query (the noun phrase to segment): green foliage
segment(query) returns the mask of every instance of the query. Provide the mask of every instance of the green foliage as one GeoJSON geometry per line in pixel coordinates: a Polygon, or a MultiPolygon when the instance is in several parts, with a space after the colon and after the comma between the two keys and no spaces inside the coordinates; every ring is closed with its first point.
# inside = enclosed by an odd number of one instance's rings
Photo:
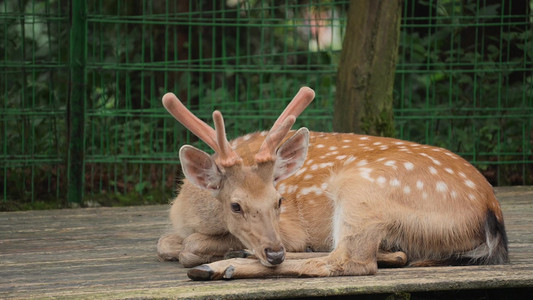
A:
{"type": "Polygon", "coordinates": [[[396,121],[402,138],[444,147],[462,155],[480,168],[492,183],[501,185],[532,182],[530,170],[521,162],[532,157],[532,148],[528,140],[533,120],[531,101],[533,97],[532,74],[530,70],[533,33],[526,15],[515,15],[511,24],[503,19],[510,8],[498,3],[481,6],[475,1],[446,0],[434,2],[421,2],[417,9],[435,10],[437,15],[428,27],[418,27],[415,20],[406,15],[400,41],[400,61],[397,68],[395,103],[396,121]]]}
{"type": "MultiPolygon", "coordinates": [[[[210,123],[213,109],[219,109],[225,114],[229,137],[235,137],[251,131],[268,129],[300,86],[307,85],[315,89],[317,96],[313,104],[297,121],[296,126],[305,126],[318,131],[331,131],[337,65],[340,52],[335,47],[309,50],[312,38],[310,16],[333,10],[336,21],[326,24],[343,32],[348,1],[320,1],[304,5],[296,1],[244,1],[242,5],[227,6],[228,1],[88,1],[87,100],[85,151],[85,200],[92,205],[113,205],[166,203],[172,194],[180,171],[177,156],[178,148],[186,142],[208,150],[163,110],[159,100],[165,92],[172,91],[184,100],[195,114],[210,123]]],[[[447,147],[473,161],[495,184],[531,183],[530,175],[533,84],[531,69],[533,54],[531,22],[524,11],[519,16],[507,17],[517,13],[499,3],[472,1],[440,0],[436,1],[406,1],[395,87],[395,109],[396,131],[401,138],[447,147]]],[[[2,209],[32,209],[66,207],[66,159],[68,145],[69,47],[69,1],[4,0],[0,2],[0,58],[0,121],[0,185],[2,209]]]]}

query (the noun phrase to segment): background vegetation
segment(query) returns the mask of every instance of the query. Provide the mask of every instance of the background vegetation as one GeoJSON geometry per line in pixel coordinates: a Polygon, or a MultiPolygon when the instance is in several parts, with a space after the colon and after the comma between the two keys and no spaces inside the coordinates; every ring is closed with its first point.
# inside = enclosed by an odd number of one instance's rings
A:
{"type": "MultiPolygon", "coordinates": [[[[267,128],[301,85],[309,85],[317,91],[317,99],[297,123],[319,131],[331,131],[337,69],[345,23],[348,1],[270,1],[250,0],[206,1],[114,1],[88,0],[87,99],[85,150],[85,205],[117,205],[167,203],[180,176],[176,150],[187,141],[203,148],[161,108],[160,99],[164,92],[173,91],[188,104],[199,117],[209,121],[212,109],[222,109],[227,120],[228,134],[233,137],[248,132],[267,128]]],[[[530,1],[452,0],[422,1],[404,1],[399,55],[394,91],[394,109],[397,137],[448,148],[472,161],[494,185],[531,184],[533,180],[533,93],[532,89],[533,33],[530,1]]],[[[69,96],[69,1],[0,0],[0,98],[0,162],[1,209],[66,207],[66,172],[69,96]]]]}

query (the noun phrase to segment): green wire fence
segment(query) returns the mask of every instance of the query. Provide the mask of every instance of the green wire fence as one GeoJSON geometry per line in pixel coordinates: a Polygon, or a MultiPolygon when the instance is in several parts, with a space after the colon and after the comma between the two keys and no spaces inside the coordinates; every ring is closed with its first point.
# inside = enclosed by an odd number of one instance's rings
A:
{"type": "MultiPolygon", "coordinates": [[[[224,112],[229,137],[268,128],[301,85],[314,88],[318,97],[296,122],[318,131],[331,131],[336,78],[349,1],[269,1],[263,0],[191,1],[128,1],[0,0],[0,98],[0,182],[3,208],[62,206],[83,197],[86,204],[135,204],[167,202],[172,195],[180,173],[177,152],[182,144],[189,143],[206,148],[164,111],[159,100],[167,90],[176,93],[201,118],[210,122],[210,114],[215,108],[224,112]]],[[[445,147],[467,158],[495,185],[531,184],[533,180],[533,21],[531,1],[445,0],[424,1],[406,0],[403,4],[399,54],[394,91],[394,111],[398,138],[445,147]]]]}

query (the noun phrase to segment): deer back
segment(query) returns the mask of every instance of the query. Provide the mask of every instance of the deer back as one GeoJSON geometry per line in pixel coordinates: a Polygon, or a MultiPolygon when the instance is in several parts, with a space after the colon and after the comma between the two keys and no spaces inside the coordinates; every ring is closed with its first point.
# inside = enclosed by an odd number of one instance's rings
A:
{"type": "MultiPolygon", "coordinates": [[[[335,244],[332,223],[334,218],[335,190],[342,186],[344,180],[348,178],[361,184],[363,188],[354,189],[353,193],[360,194],[362,199],[375,197],[378,193],[380,201],[373,206],[383,217],[396,218],[402,213],[407,216],[411,216],[415,213],[431,219],[427,225],[433,232],[428,232],[426,236],[435,235],[441,232],[454,232],[461,227],[466,241],[470,240],[475,241],[474,236],[481,234],[483,222],[488,211],[493,212],[498,222],[503,223],[502,213],[491,186],[476,168],[459,156],[445,149],[391,138],[376,137],[346,133],[330,133],[310,132],[310,140],[307,158],[303,166],[292,176],[278,183],[276,187],[285,200],[281,215],[281,228],[286,227],[285,223],[299,224],[306,232],[305,241],[301,241],[302,237],[295,242],[293,236],[302,230],[287,228],[288,234],[287,239],[296,245],[290,251],[303,251],[309,246],[322,251],[331,250],[335,244]]],[[[231,142],[232,147],[238,152],[246,163],[252,162],[252,156],[247,154],[255,153],[267,132],[258,132],[240,137],[231,142]]],[[[419,225],[413,225],[413,228],[404,229],[420,235],[419,225]]],[[[464,244],[465,249],[473,246],[464,244]]]]}

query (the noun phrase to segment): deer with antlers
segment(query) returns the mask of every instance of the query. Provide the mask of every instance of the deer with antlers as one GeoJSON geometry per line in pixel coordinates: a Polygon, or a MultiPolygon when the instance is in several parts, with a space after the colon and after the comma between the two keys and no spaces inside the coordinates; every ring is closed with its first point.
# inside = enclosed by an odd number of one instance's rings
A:
{"type": "Polygon", "coordinates": [[[467,264],[500,264],[508,261],[507,241],[502,212],[489,183],[473,166],[460,157],[445,149],[389,138],[343,133],[310,132],[307,128],[291,131],[296,118],[314,98],[314,91],[304,86],[297,94],[268,132],[252,133],[227,142],[222,114],[216,110],[213,114],[215,129],[198,119],[171,92],[163,96],[163,105],[175,118],[214,150],[214,156],[188,145],[183,146],[178,153],[186,179],[170,210],[172,231],[159,238],[157,249],[160,260],[178,260],[186,267],[193,267],[187,272],[190,279],[203,280],[276,276],[322,276],[367,275],[376,273],[378,266],[427,266],[467,264]],[[224,259],[236,253],[244,257],[224,259]]]}

